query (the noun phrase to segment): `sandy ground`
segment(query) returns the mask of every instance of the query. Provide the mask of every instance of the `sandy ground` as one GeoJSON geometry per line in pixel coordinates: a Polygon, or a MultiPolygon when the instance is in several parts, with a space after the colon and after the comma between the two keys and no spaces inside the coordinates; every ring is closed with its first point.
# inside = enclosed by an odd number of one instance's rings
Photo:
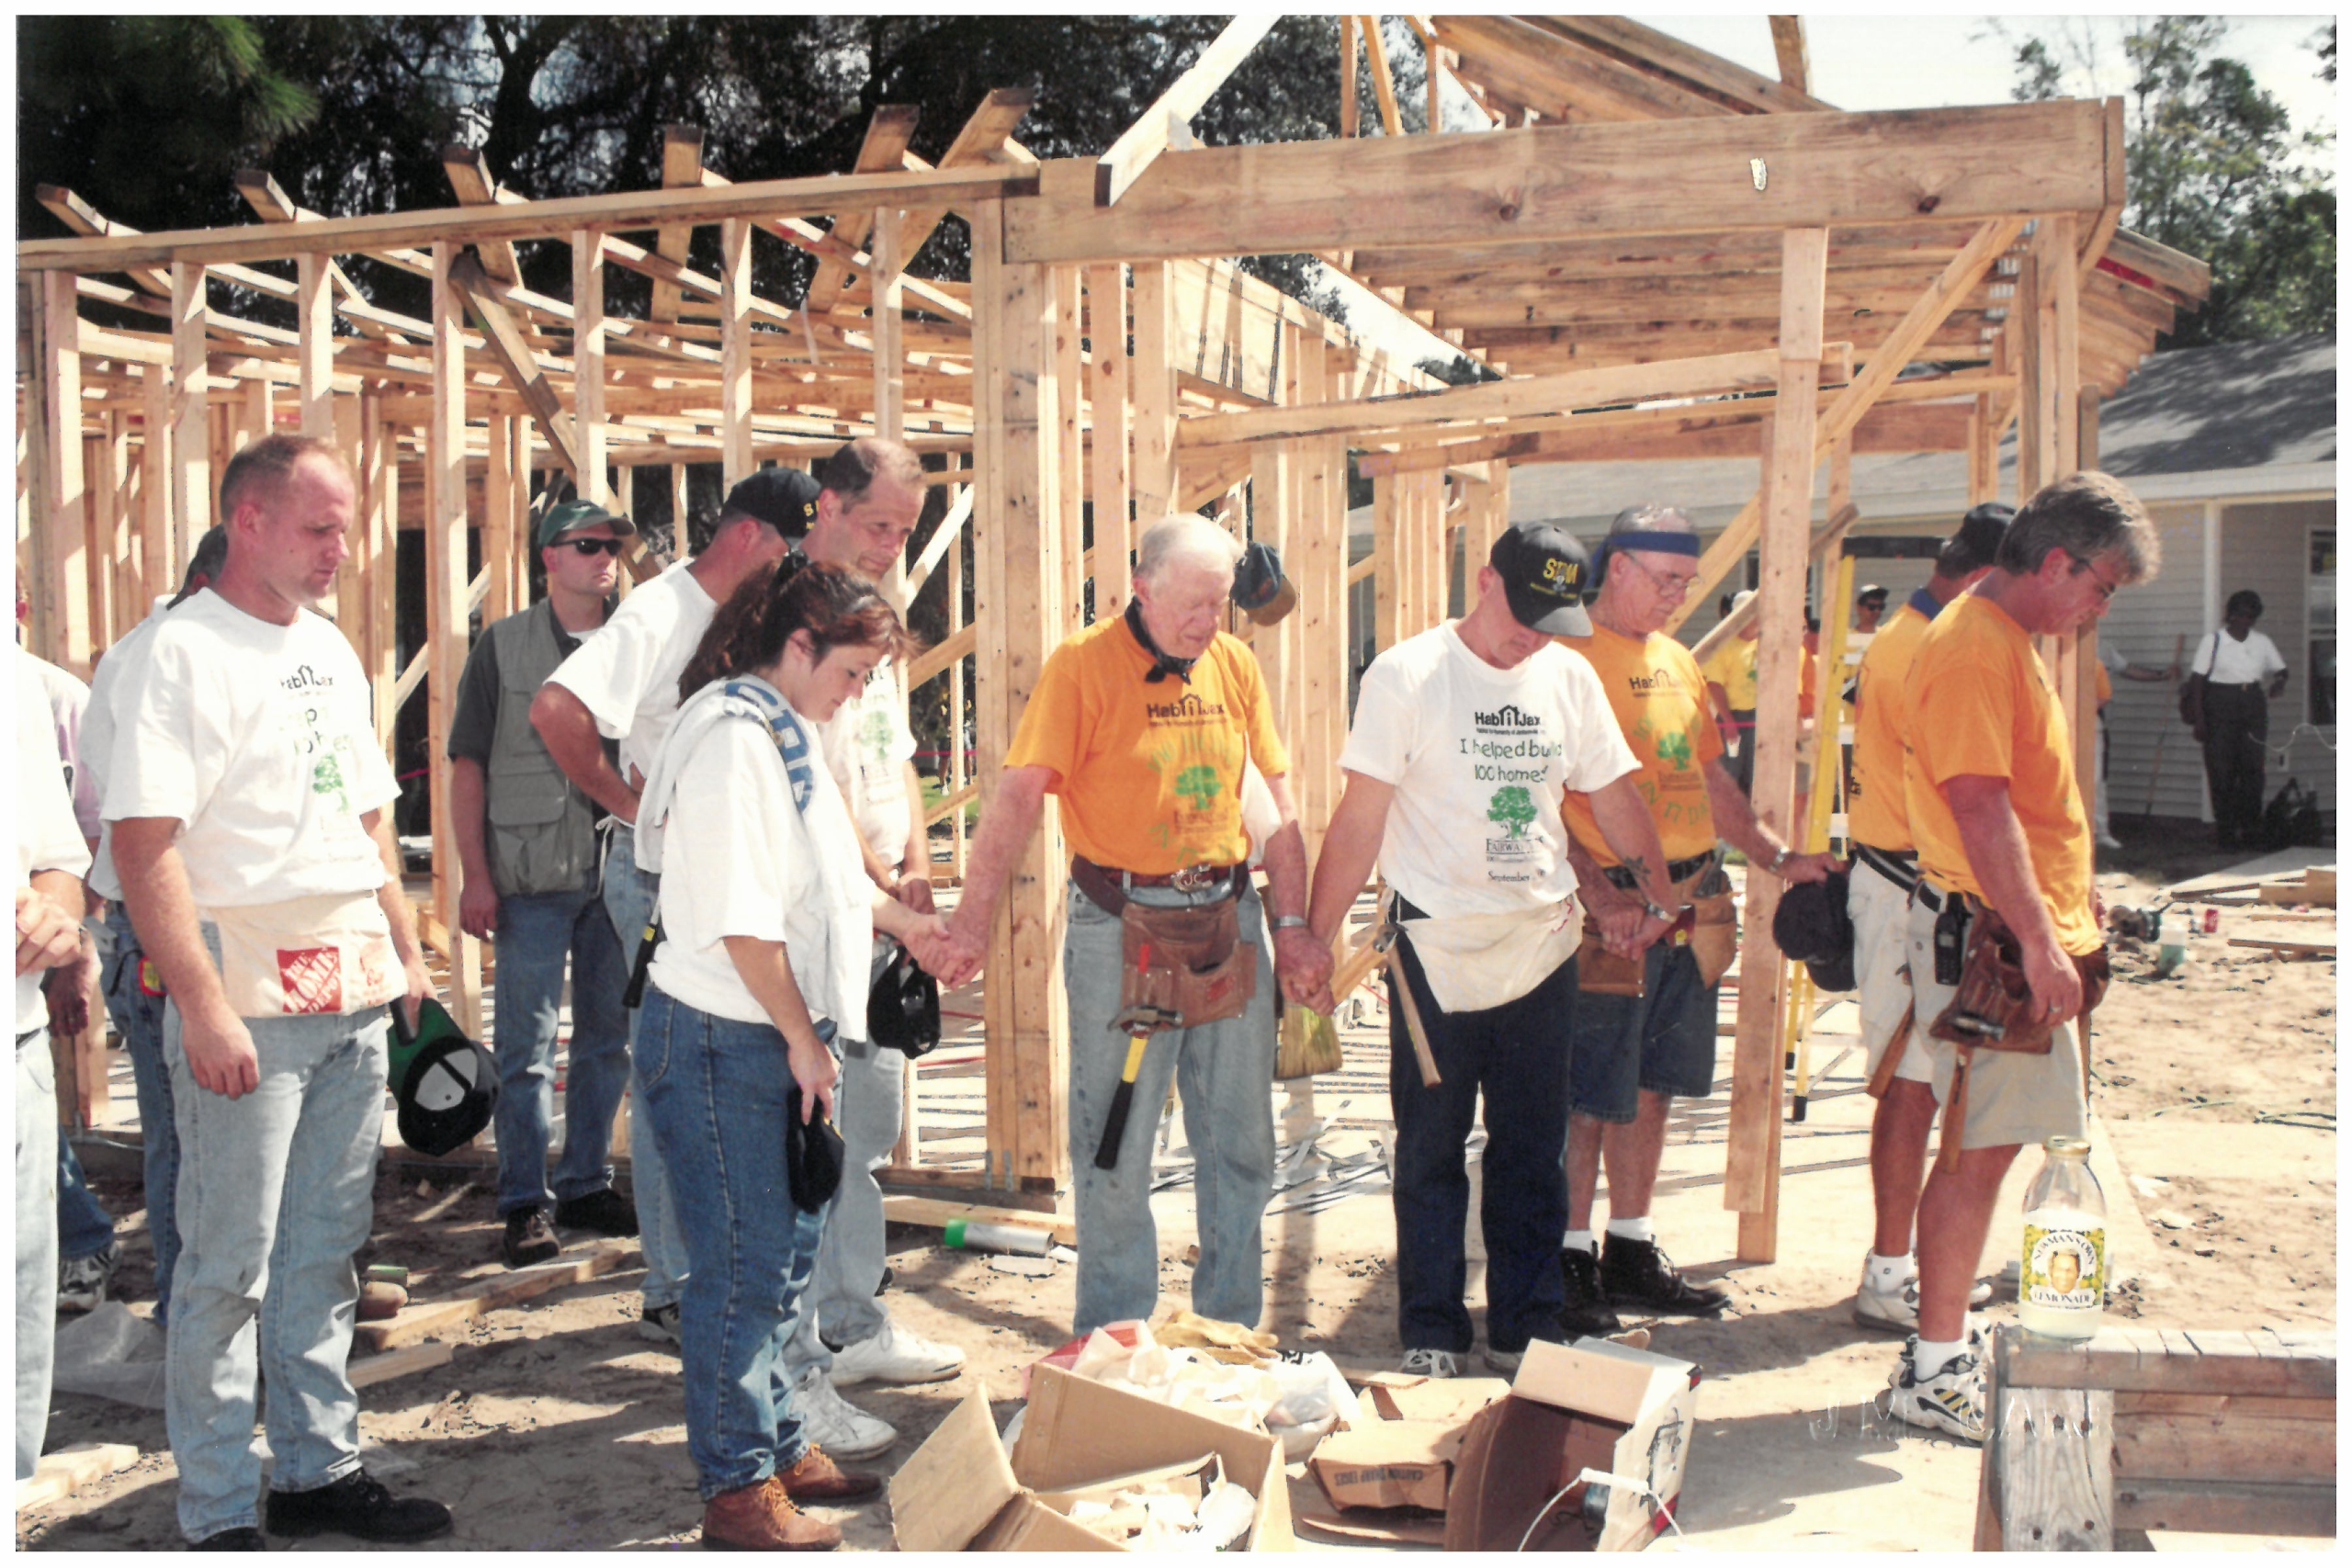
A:
{"type": "MultiPolygon", "coordinates": [[[[1736,1218],[1720,1206],[1729,1041],[1724,1041],[1716,1098],[1679,1106],[1656,1212],[1664,1243],[1694,1276],[1729,1280],[1736,1303],[1724,1321],[1657,1323],[1657,1347],[1707,1369],[1683,1519],[1689,1547],[1965,1548],[1979,1463],[1974,1450],[1889,1427],[1870,1405],[1900,1353],[1897,1337],[1856,1328],[1848,1309],[1869,1229],[1867,1119],[1858,1054],[1816,1082],[1806,1122],[1785,1128],[1781,1257],[1770,1266],[1735,1265],[1736,1218]]],[[[2113,1220],[2118,1318],[2168,1327],[2334,1324],[2335,1314],[2335,964],[2279,961],[2204,942],[2177,979],[2152,979],[2148,955],[2126,950],[2095,1041],[2097,1139],[2113,1220]]],[[[481,1319],[462,1337],[450,1365],[363,1391],[363,1438],[375,1473],[453,1506],[457,1549],[610,1549],[692,1543],[700,1515],[684,1440],[676,1354],[637,1337],[634,1269],[481,1319]]],[[[903,1434],[879,1468],[899,1464],[977,1377],[1003,1421],[1016,1409],[1022,1366],[1062,1342],[1071,1315],[1074,1269],[1036,1280],[995,1271],[984,1257],[942,1249],[936,1231],[893,1227],[891,1308],[909,1326],[967,1350],[966,1379],[918,1389],[851,1391],[903,1434]]],[[[1363,1194],[1315,1210],[1291,1206],[1319,1185],[1279,1196],[1268,1222],[1268,1325],[1285,1344],[1326,1350],[1351,1370],[1394,1364],[1396,1303],[1389,1202],[1374,1171],[1363,1194]]],[[[174,1470],[160,1414],[67,1394],[54,1402],[48,1446],[96,1439],[136,1444],[138,1465],[17,1522],[19,1545],[72,1550],[175,1548],[174,1470]]],[[[419,1300],[496,1269],[497,1227],[486,1187],[433,1186],[386,1169],[369,1258],[408,1264],[419,1300]]],[[[1337,1162],[1377,1149],[1387,1136],[1385,1027],[1376,1005],[1350,1035],[1347,1069],[1317,1081],[1318,1155],[1337,1162]]],[[[2110,904],[2148,903],[2157,886],[2223,863],[2123,822],[2129,849],[2101,885],[2110,904]]],[[[152,1287],[152,1257],[134,1176],[94,1178],[121,1223],[127,1255],[117,1294],[141,1303],[152,1287]]],[[[1191,1192],[1180,1185],[1159,1195],[1164,1311],[1186,1304],[1191,1192]]],[[[854,1548],[888,1549],[888,1510],[881,1504],[833,1512],[854,1548]]],[[[1985,1273],[2017,1252],[2016,1224],[1996,1224],[1985,1273]]],[[[1835,1012],[1822,1021],[1815,1069],[1838,1054],[1835,1012]]],[[[1473,1203],[1471,1297],[1477,1311],[1483,1270],[1473,1203]]],[[[2020,1159],[2005,1202],[2014,1206],[2039,1157],[2020,1159]]],[[[976,1079],[941,1078],[936,1092],[977,1090],[976,1079]]],[[[2244,929],[2245,911],[2226,911],[2220,938],[2244,929]]],[[[1311,1482],[1294,1481],[1295,1507],[1315,1501],[1311,1482]]]]}

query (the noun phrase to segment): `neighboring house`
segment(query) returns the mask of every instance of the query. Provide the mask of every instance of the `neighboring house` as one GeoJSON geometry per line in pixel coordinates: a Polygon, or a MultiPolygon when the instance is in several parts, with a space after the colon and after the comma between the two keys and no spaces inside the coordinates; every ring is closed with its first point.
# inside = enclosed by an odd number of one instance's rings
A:
{"type": "MultiPolygon", "coordinates": [[[[2183,634],[2191,658],[2197,640],[2218,625],[2229,592],[2252,587],[2267,604],[2260,628],[2276,642],[2293,671],[2287,694],[2271,705],[2269,793],[2295,776],[2335,811],[2335,344],[2331,334],[2153,355],[2100,412],[2099,466],[2132,485],[2162,529],[2165,568],[2155,583],[2120,593],[2100,634],[2142,665],[2165,665],[2183,634]]],[[[1758,462],[1743,459],[1522,465],[1511,475],[1512,520],[1555,519],[1595,544],[1618,508],[1645,499],[1677,503],[1711,536],[1755,494],[1758,462]]],[[[2112,743],[2109,798],[2118,817],[2146,810],[2154,763],[2154,815],[2210,820],[2198,751],[2167,685],[2120,682],[2109,716],[2112,743]]],[[[1966,507],[1966,458],[1952,452],[1856,457],[1851,479],[1865,534],[1925,535],[1946,533],[1966,507]]],[[[1858,566],[1858,580],[1882,582],[1899,599],[1927,579],[1925,561],[1870,561],[1858,566]]],[[[1682,630],[1692,642],[1717,618],[1713,593],[1682,630]]],[[[1999,496],[2016,501],[2013,446],[2005,448],[1999,496]]],[[[1816,517],[1826,515],[1826,468],[1816,477],[1816,517]]]]}

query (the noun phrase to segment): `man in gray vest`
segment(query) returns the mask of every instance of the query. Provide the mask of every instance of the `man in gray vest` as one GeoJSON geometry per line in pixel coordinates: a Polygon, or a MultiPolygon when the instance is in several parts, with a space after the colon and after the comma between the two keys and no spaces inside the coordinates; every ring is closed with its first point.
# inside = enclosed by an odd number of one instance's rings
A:
{"type": "Polygon", "coordinates": [[[503,1259],[510,1269],[545,1261],[560,1251],[553,1224],[614,1236],[638,1234],[635,1208],[611,1188],[610,1134],[629,1072],[624,994],[629,965],[602,901],[597,806],[561,772],[529,718],[533,698],[548,674],[604,625],[619,570],[618,552],[635,525],[591,502],[576,500],[549,509],[537,528],[548,592],[538,603],[484,629],[465,666],[447,743],[453,764],[453,817],[463,875],[459,919],[467,932],[496,942],[494,1045],[502,1086],[495,1122],[503,1259]],[[568,953],[571,964],[572,1029],[565,1095],[566,1137],[550,1188],[548,1156],[559,1010],[568,953]]]}

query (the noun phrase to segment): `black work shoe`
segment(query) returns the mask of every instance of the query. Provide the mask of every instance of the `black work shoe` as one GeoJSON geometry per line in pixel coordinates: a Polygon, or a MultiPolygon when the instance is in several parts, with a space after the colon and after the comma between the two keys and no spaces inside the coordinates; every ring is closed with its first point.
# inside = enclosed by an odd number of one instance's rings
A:
{"type": "Polygon", "coordinates": [[[511,1212],[506,1217],[502,1253],[506,1267],[517,1269],[552,1259],[561,1252],[560,1243],[549,1223],[545,1210],[535,1204],[511,1212]]]}
{"type": "Polygon", "coordinates": [[[1565,1247],[1560,1254],[1566,1300],[1559,1320],[1564,1339],[1570,1343],[1581,1337],[1605,1337],[1621,1331],[1623,1325],[1601,1290],[1599,1258],[1594,1251],[1565,1247]]]}
{"type": "Polygon", "coordinates": [[[188,1544],[185,1550],[195,1551],[266,1551],[267,1547],[262,1532],[254,1527],[236,1527],[188,1544]]]}
{"type": "Polygon", "coordinates": [[[1601,1288],[1613,1303],[1644,1307],[1663,1314],[1711,1316],[1720,1313],[1729,1303],[1729,1292],[1716,1286],[1696,1286],[1687,1281],[1655,1241],[1641,1241],[1612,1234],[1605,1237],[1599,1270],[1601,1288]]]}
{"type": "Polygon", "coordinates": [[[566,1229],[584,1229],[610,1237],[637,1236],[639,1233],[639,1218],[632,1203],[609,1188],[557,1202],[554,1223],[566,1229]]]}
{"type": "Polygon", "coordinates": [[[453,1520],[448,1507],[425,1498],[398,1499],[360,1469],[325,1486],[298,1493],[269,1492],[264,1518],[269,1534],[305,1538],[330,1531],[373,1541],[409,1542],[435,1538],[451,1531],[453,1520]]]}

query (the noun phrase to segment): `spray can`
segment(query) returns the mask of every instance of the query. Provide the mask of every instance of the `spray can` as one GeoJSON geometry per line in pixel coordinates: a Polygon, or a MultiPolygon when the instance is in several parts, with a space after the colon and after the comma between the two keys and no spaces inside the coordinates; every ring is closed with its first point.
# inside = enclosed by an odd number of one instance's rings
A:
{"type": "Polygon", "coordinates": [[[2108,1280],[2104,1195],[2087,1163],[2090,1144],[2084,1138],[2058,1134],[2045,1141],[2045,1161],[2025,1196],[2019,1324],[2030,1333],[2056,1339],[2075,1340],[2089,1338],[2099,1327],[2108,1280]]]}
{"type": "Polygon", "coordinates": [[[985,1250],[1046,1257],[1053,1241],[1049,1232],[1023,1226],[972,1222],[960,1218],[950,1221],[944,1228],[944,1245],[953,1249],[985,1250]]]}

